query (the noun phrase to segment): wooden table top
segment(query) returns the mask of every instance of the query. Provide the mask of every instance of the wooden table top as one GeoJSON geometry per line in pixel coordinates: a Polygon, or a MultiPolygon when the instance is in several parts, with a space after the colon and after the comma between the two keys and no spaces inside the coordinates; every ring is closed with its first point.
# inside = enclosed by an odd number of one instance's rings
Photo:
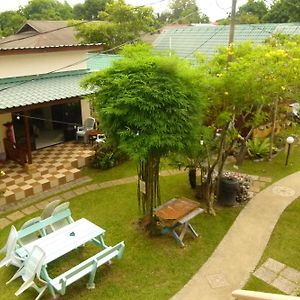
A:
{"type": "Polygon", "coordinates": [[[200,207],[200,204],[197,202],[184,197],[180,197],[182,198],[174,198],[160,206],[155,209],[154,213],[159,219],[169,221],[173,220],[174,221],[180,220],[182,218],[187,215],[194,210],[200,207]]]}

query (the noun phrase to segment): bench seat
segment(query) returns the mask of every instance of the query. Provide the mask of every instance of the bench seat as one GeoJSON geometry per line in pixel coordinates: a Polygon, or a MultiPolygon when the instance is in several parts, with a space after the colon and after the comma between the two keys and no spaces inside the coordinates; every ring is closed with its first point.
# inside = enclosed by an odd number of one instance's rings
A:
{"type": "Polygon", "coordinates": [[[124,242],[121,242],[112,247],[108,247],[95,255],[87,259],[69,270],[53,279],[50,280],[49,284],[54,287],[54,289],[62,295],[66,294],[65,293],[66,287],[81,278],[90,273],[89,284],[92,287],[96,271],[98,267],[108,262],[113,258],[117,256],[120,259],[123,253],[125,245],[124,242]]]}

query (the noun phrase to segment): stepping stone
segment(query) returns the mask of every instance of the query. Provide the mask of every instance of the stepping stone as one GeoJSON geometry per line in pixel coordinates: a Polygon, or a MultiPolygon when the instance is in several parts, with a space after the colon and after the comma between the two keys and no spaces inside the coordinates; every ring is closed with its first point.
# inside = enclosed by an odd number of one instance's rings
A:
{"type": "Polygon", "coordinates": [[[30,206],[25,208],[21,210],[24,214],[29,215],[39,210],[36,206],[32,205],[30,206]]]}
{"type": "Polygon", "coordinates": [[[293,268],[288,267],[284,269],[280,274],[280,275],[289,280],[297,284],[299,284],[300,282],[300,272],[293,268]]]}
{"type": "Polygon", "coordinates": [[[269,269],[268,269],[263,266],[260,267],[260,268],[256,270],[253,274],[254,276],[269,284],[271,284],[277,276],[277,274],[269,269]]]}
{"type": "Polygon", "coordinates": [[[99,189],[99,187],[97,183],[92,184],[86,186],[86,187],[88,191],[94,191],[99,189]]]}
{"type": "Polygon", "coordinates": [[[81,195],[88,192],[87,188],[85,187],[81,187],[79,188],[78,188],[74,190],[73,190],[76,195],[81,195]]]}
{"type": "Polygon", "coordinates": [[[11,221],[5,218],[0,218],[0,229],[2,229],[12,223],[11,222],[11,221]]]}
{"type": "Polygon", "coordinates": [[[278,276],[273,282],[271,285],[276,288],[285,293],[290,295],[290,294],[294,293],[293,292],[297,287],[298,286],[294,283],[281,276],[278,276]]]}
{"type": "Polygon", "coordinates": [[[15,221],[20,219],[24,217],[26,215],[20,211],[16,211],[16,212],[10,214],[6,216],[7,218],[8,219],[12,221],[15,221]]]}
{"type": "Polygon", "coordinates": [[[272,182],[272,178],[268,177],[261,177],[263,176],[259,177],[259,180],[264,182],[271,183],[272,182]]]}
{"type": "Polygon", "coordinates": [[[266,268],[278,274],[279,273],[286,267],[286,265],[271,258],[267,258],[269,259],[262,265],[266,268]]]}
{"type": "Polygon", "coordinates": [[[76,196],[76,195],[73,191],[70,191],[66,192],[60,195],[64,200],[68,200],[76,196]]]}

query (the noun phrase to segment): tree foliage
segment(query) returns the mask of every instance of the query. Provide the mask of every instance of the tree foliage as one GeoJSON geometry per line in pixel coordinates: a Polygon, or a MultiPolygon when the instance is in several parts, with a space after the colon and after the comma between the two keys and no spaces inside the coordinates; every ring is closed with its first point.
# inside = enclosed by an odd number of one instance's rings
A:
{"type": "Polygon", "coordinates": [[[107,48],[110,48],[124,43],[130,41],[139,40],[142,34],[146,32],[151,32],[157,28],[157,22],[154,17],[152,8],[148,7],[135,7],[127,4],[122,0],[118,0],[106,5],[105,10],[100,12],[99,17],[100,22],[94,22],[77,27],[78,32],[77,37],[83,41],[88,43],[99,42],[104,43],[107,48]]]}
{"type": "Polygon", "coordinates": [[[15,11],[7,11],[0,14],[0,37],[2,36],[6,36],[14,34],[21,26],[25,21],[26,20],[19,12],[15,11]]]}
{"type": "Polygon", "coordinates": [[[124,58],[116,62],[108,69],[94,74],[85,81],[85,85],[95,90],[93,101],[97,111],[101,117],[103,127],[119,146],[124,151],[132,158],[139,162],[139,177],[145,184],[146,193],[141,195],[141,204],[145,215],[152,214],[152,210],[159,202],[159,186],[158,175],[160,158],[172,152],[183,151],[187,146],[193,144],[193,133],[200,123],[199,115],[200,103],[200,92],[198,88],[199,76],[187,62],[175,57],[164,57],[156,55],[149,47],[138,45],[125,47],[122,53],[124,58]]]}
{"type": "Polygon", "coordinates": [[[175,22],[180,24],[203,23],[209,23],[209,19],[207,15],[203,14],[199,8],[196,3],[196,0],[171,0],[169,3],[169,11],[164,12],[162,13],[158,16],[159,20],[163,23],[170,23],[175,22]]]}
{"type": "Polygon", "coordinates": [[[57,0],[30,0],[28,4],[20,9],[20,11],[25,18],[29,20],[64,20],[73,18],[73,13],[72,8],[67,2],[61,3],[57,0]]]}
{"type": "MultiPolygon", "coordinates": [[[[240,6],[236,14],[236,24],[268,23],[281,23],[296,22],[300,22],[300,1],[280,0],[273,0],[270,6],[267,6],[266,1],[262,0],[249,0],[246,4],[240,6]]],[[[229,24],[230,16],[225,19],[218,20],[218,24],[219,23],[223,25],[229,24]]]]}
{"type": "Polygon", "coordinates": [[[85,0],[81,5],[81,3],[74,5],[73,9],[74,17],[75,19],[82,20],[93,20],[98,18],[99,12],[104,11],[106,6],[106,4],[110,3],[114,0],[85,0]]]}

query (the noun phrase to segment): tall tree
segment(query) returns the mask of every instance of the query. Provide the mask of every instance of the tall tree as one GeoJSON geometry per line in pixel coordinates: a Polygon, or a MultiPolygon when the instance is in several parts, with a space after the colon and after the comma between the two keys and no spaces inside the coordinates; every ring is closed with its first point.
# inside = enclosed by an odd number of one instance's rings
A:
{"type": "Polygon", "coordinates": [[[107,132],[128,155],[138,163],[138,175],[139,179],[138,193],[143,215],[152,217],[153,209],[160,203],[159,182],[159,172],[160,158],[172,152],[183,151],[187,145],[193,143],[192,134],[199,124],[200,94],[197,83],[199,79],[195,71],[187,62],[175,57],[165,57],[154,55],[149,45],[126,46],[122,53],[124,58],[115,62],[112,67],[93,75],[85,81],[85,86],[92,88],[95,92],[93,99],[96,109],[101,116],[103,126],[107,132]]]}
{"type": "Polygon", "coordinates": [[[256,17],[260,23],[268,11],[268,9],[264,1],[265,0],[247,0],[249,1],[245,4],[239,7],[239,8],[237,12],[237,17],[246,16],[256,17]]]}
{"type": "Polygon", "coordinates": [[[22,16],[19,12],[15,11],[7,11],[0,14],[0,37],[2,36],[6,36],[14,34],[21,26],[25,21],[26,20],[24,16],[22,16]]]}
{"type": "Polygon", "coordinates": [[[30,0],[29,3],[20,10],[26,19],[31,20],[65,20],[73,18],[73,12],[71,6],[67,2],[61,3],[57,0],[30,0]]]}
{"type": "Polygon", "coordinates": [[[282,0],[274,0],[272,5],[271,6],[269,11],[265,16],[263,20],[266,22],[275,23],[299,22],[300,22],[300,2],[298,1],[282,0]]]}
{"type": "Polygon", "coordinates": [[[209,17],[202,13],[196,3],[196,0],[171,0],[169,4],[170,11],[170,15],[168,20],[166,21],[171,22],[178,20],[179,21],[176,22],[185,24],[198,23],[209,23],[209,17]]]}
{"type": "Polygon", "coordinates": [[[105,44],[106,48],[110,48],[122,44],[126,42],[140,39],[140,38],[143,33],[150,32],[157,28],[157,21],[153,14],[153,9],[150,7],[136,7],[126,4],[124,0],[118,0],[106,5],[105,10],[100,12],[99,16],[100,22],[94,22],[82,25],[77,28],[78,32],[77,37],[85,42],[101,42],[105,44]]]}
{"type": "Polygon", "coordinates": [[[81,4],[81,3],[75,5],[73,8],[74,15],[75,19],[83,20],[93,20],[98,18],[99,12],[104,11],[107,3],[110,3],[114,0],[85,0],[85,2],[81,4]]]}

